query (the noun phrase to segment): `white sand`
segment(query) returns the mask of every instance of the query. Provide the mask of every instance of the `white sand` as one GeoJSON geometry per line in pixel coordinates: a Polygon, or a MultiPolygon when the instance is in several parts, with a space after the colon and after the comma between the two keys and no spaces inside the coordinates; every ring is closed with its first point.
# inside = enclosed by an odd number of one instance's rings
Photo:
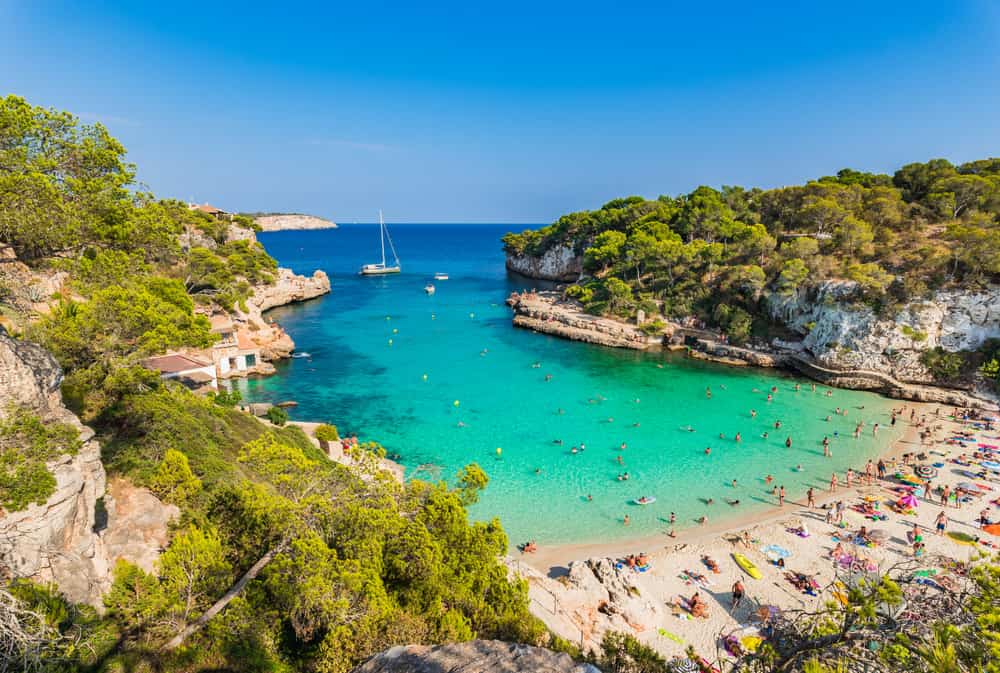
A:
{"type": "MultiPolygon", "coordinates": [[[[814,597],[798,592],[784,576],[785,571],[768,563],[759,547],[774,543],[792,552],[785,569],[811,575],[825,588],[835,579],[835,565],[828,555],[836,543],[831,536],[857,530],[863,525],[888,532],[886,542],[876,547],[847,547],[849,551],[870,558],[882,572],[901,562],[914,560],[907,534],[917,522],[926,545],[926,556],[916,563],[930,568],[939,556],[965,561],[985,545],[963,545],[934,532],[934,519],[943,510],[935,493],[932,504],[921,498],[915,516],[892,513],[886,503],[899,497],[890,487],[899,485],[892,479],[848,491],[842,487],[834,494],[816,491],[817,505],[842,499],[847,506],[859,503],[864,495],[878,498],[880,512],[888,515],[887,521],[873,521],[848,508],[844,514],[845,530],[824,522],[826,510],[805,508],[805,503],[786,502],[785,507],[734,525],[680,532],[674,540],[664,536],[613,545],[542,548],[535,554],[518,555],[510,564],[528,579],[533,611],[560,636],[593,648],[609,628],[625,629],[666,656],[681,655],[688,643],[709,660],[716,660],[720,637],[746,624],[757,605],[773,605],[785,609],[818,607],[831,596],[814,597]],[[642,599],[664,606],[627,619],[608,617],[596,610],[601,592],[576,590],[557,578],[572,559],[603,557],[617,558],[642,551],[650,554],[652,568],[643,574],[625,570],[642,599]],[[689,597],[697,590],[707,602],[710,615],[707,620],[672,614],[669,605],[677,595],[689,597]],[[764,573],[761,580],[752,579],[733,562],[732,552],[743,552],[764,573]],[[743,582],[748,598],[734,614],[730,614],[732,584],[737,578],[743,582]],[[678,576],[686,569],[706,575],[713,584],[706,588],[696,587],[678,576]],[[805,521],[811,535],[805,539],[786,530],[805,521]],[[744,529],[758,542],[749,549],[736,541],[744,529]],[[700,560],[706,554],[717,562],[720,574],[713,574],[700,560]],[[657,633],[661,628],[677,636],[685,645],[657,633]]],[[[948,445],[945,440],[966,427],[945,417],[953,411],[940,405],[907,403],[899,422],[907,423],[911,409],[917,408],[917,419],[926,414],[928,425],[940,426],[925,446],[919,444],[919,428],[911,426],[884,457],[887,463],[905,453],[928,453],[927,463],[945,462],[933,481],[935,487],[969,480],[950,459],[964,452],[970,456],[977,444],[948,445]]],[[[959,508],[947,507],[948,531],[962,532],[1000,544],[1000,539],[978,530],[979,511],[989,508],[992,521],[1000,518],[1000,508],[989,502],[1000,497],[1000,483],[977,480],[996,489],[959,508]]],[[[977,442],[1000,445],[1000,430],[976,432],[977,442]]]]}

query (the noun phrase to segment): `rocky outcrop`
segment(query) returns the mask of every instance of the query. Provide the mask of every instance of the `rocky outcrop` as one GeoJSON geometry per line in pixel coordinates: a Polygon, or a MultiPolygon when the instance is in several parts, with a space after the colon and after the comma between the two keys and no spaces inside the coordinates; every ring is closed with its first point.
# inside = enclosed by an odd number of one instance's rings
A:
{"type": "Polygon", "coordinates": [[[256,217],[255,221],[262,231],[299,230],[328,229],[337,228],[336,224],[329,220],[315,216],[298,214],[270,214],[256,217]]]}
{"type": "Polygon", "coordinates": [[[381,653],[354,669],[353,673],[600,673],[599,669],[589,664],[577,664],[566,653],[558,653],[542,648],[489,640],[474,640],[466,642],[432,646],[418,645],[396,646],[381,653]]]}
{"type": "Polygon", "coordinates": [[[540,256],[521,254],[507,253],[506,264],[507,269],[528,277],[543,280],[565,282],[573,282],[579,279],[582,272],[582,258],[571,246],[561,245],[549,249],[540,256]]]}
{"type": "Polygon", "coordinates": [[[311,277],[297,275],[288,269],[280,268],[274,283],[269,285],[259,285],[254,288],[254,293],[249,302],[253,304],[262,312],[275,307],[311,299],[329,293],[331,288],[330,281],[326,273],[321,270],[315,271],[311,277]]]}
{"type": "Polygon", "coordinates": [[[56,489],[43,505],[33,504],[19,512],[4,512],[0,520],[0,566],[6,574],[45,582],[55,582],[71,601],[100,605],[100,598],[110,585],[114,562],[120,557],[150,566],[164,543],[169,518],[176,515],[176,508],[167,508],[147,491],[140,504],[145,525],[139,529],[128,516],[119,516],[121,508],[105,490],[106,475],[100,459],[100,447],[91,430],[80,423],[76,416],[62,406],[59,388],[63,374],[52,356],[39,346],[11,338],[0,328],[0,419],[12,409],[27,408],[47,421],[67,423],[79,429],[82,446],[74,456],[65,455],[47,465],[56,480],[56,489]],[[100,500],[107,512],[107,525],[102,530],[96,519],[100,500]]]}
{"type": "Polygon", "coordinates": [[[859,302],[859,285],[850,281],[829,281],[791,296],[771,295],[766,301],[772,317],[802,335],[801,348],[821,366],[830,369],[876,370],[900,381],[915,383],[932,383],[932,376],[920,361],[922,352],[939,346],[947,351],[975,350],[987,339],[1000,337],[1000,287],[994,286],[979,292],[951,290],[939,291],[928,300],[913,302],[891,316],[878,316],[871,307],[859,302]]]}
{"type": "Polygon", "coordinates": [[[585,313],[577,303],[560,299],[557,293],[549,292],[511,294],[507,302],[515,311],[513,322],[515,326],[569,339],[605,346],[640,350],[662,342],[662,337],[648,337],[635,326],[585,313]]]}

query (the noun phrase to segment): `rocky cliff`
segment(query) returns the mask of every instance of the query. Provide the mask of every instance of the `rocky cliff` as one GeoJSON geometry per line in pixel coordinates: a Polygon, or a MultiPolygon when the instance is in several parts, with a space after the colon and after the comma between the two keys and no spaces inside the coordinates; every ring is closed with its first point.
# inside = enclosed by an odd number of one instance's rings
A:
{"type": "Polygon", "coordinates": [[[576,253],[572,247],[566,246],[557,246],[548,250],[540,256],[508,253],[506,257],[506,268],[517,273],[533,278],[544,280],[564,282],[572,282],[577,280],[582,272],[582,257],[576,253]]]}
{"type": "Polygon", "coordinates": [[[328,229],[338,227],[335,223],[329,220],[315,216],[298,214],[271,214],[255,217],[255,221],[262,231],[297,230],[328,229]]]}
{"type": "Polygon", "coordinates": [[[567,654],[554,652],[542,648],[489,640],[475,640],[466,642],[446,644],[434,647],[419,645],[396,646],[379,654],[355,669],[352,673],[600,673],[599,669],[589,664],[577,664],[567,654]]]}
{"type": "Polygon", "coordinates": [[[164,505],[147,491],[122,483],[118,492],[126,502],[118,503],[113,495],[106,493],[106,475],[100,459],[100,447],[91,430],[80,423],[79,419],[62,405],[59,388],[63,374],[52,356],[39,346],[12,338],[0,327],[0,418],[14,408],[27,408],[46,420],[68,423],[79,428],[82,446],[75,456],[65,455],[47,465],[56,480],[56,491],[43,505],[32,505],[19,512],[2,512],[0,519],[0,570],[9,575],[45,582],[55,582],[70,600],[100,605],[100,597],[110,585],[114,563],[121,557],[150,569],[167,537],[167,523],[178,514],[176,507],[164,505]],[[107,522],[98,523],[97,514],[99,500],[107,512],[107,522]],[[133,498],[140,501],[138,506],[131,506],[133,498]]]}
{"type": "Polygon", "coordinates": [[[987,339],[1000,338],[1000,287],[993,286],[981,291],[941,290],[927,300],[915,301],[889,316],[878,316],[872,308],[858,301],[859,289],[856,283],[848,281],[830,281],[789,296],[771,295],[766,302],[771,316],[802,336],[800,347],[822,366],[835,369],[861,369],[882,372],[902,381],[927,384],[933,379],[920,360],[921,353],[938,346],[949,352],[977,349],[987,339]]]}

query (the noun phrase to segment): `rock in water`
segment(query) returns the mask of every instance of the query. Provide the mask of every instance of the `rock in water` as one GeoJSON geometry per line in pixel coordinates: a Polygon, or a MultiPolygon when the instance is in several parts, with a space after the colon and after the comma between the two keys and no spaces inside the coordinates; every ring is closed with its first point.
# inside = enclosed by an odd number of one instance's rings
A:
{"type": "Polygon", "coordinates": [[[490,640],[475,640],[467,642],[446,644],[434,647],[419,645],[396,646],[382,652],[355,669],[352,673],[441,673],[446,671],[453,673],[600,673],[599,669],[589,664],[578,664],[567,655],[542,648],[490,640]]]}

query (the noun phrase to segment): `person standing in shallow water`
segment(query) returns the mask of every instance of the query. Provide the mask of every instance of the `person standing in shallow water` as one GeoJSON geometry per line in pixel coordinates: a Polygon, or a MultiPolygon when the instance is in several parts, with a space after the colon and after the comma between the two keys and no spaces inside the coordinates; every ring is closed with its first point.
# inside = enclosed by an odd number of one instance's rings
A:
{"type": "Polygon", "coordinates": [[[786,438],[786,443],[785,441],[786,448],[791,448],[792,446],[792,440],[790,436],[786,438]]]}
{"type": "Polygon", "coordinates": [[[814,490],[811,486],[807,491],[807,506],[812,510],[815,506],[814,490]]]}
{"type": "Polygon", "coordinates": [[[782,485],[779,490],[779,506],[783,507],[785,498],[785,487],[782,485]]]}

